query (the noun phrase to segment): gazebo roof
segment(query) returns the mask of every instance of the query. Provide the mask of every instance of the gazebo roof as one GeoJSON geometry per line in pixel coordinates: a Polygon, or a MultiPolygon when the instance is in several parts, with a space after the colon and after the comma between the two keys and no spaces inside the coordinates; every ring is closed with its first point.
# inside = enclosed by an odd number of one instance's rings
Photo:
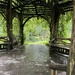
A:
{"type": "MultiPolygon", "coordinates": [[[[12,12],[15,14],[20,14],[22,10],[23,15],[27,15],[25,16],[30,15],[45,15],[49,16],[53,13],[52,12],[51,13],[52,9],[57,9],[55,10],[60,12],[60,14],[62,14],[69,11],[73,10],[73,5],[72,0],[12,0],[12,12]]],[[[8,4],[8,0],[0,0],[0,12],[1,14],[5,14],[5,12],[9,3],[8,4]]]]}

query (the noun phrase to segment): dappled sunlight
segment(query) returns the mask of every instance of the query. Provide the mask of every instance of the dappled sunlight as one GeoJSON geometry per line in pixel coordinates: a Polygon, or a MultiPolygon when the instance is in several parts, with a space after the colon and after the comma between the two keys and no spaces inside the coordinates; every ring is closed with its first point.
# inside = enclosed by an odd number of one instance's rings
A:
{"type": "Polygon", "coordinates": [[[43,45],[39,44],[41,45],[35,44],[30,44],[32,45],[27,45],[26,48],[26,52],[28,56],[28,59],[33,61],[42,62],[47,62],[49,59],[49,48],[45,45],[41,44],[43,45]]]}
{"type": "Polygon", "coordinates": [[[36,45],[38,44],[34,45],[33,44],[31,45],[26,45],[25,47],[21,47],[18,49],[16,49],[12,51],[7,54],[4,55],[0,57],[0,75],[50,75],[49,64],[48,65],[49,56],[48,51],[49,51],[47,46],[43,45],[36,45]]]}

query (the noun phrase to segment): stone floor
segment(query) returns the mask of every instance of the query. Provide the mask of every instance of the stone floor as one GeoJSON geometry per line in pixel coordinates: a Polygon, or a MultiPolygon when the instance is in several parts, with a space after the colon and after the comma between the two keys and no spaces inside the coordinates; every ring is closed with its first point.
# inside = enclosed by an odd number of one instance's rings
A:
{"type": "MultiPolygon", "coordinates": [[[[20,46],[18,50],[18,48],[16,48],[12,51],[7,53],[0,56],[0,75],[50,75],[49,60],[49,53],[48,55],[49,52],[48,47],[44,45],[28,45],[30,46],[27,46],[23,47],[25,46],[20,46]]],[[[61,72],[57,75],[66,75],[65,72],[61,72]]]]}

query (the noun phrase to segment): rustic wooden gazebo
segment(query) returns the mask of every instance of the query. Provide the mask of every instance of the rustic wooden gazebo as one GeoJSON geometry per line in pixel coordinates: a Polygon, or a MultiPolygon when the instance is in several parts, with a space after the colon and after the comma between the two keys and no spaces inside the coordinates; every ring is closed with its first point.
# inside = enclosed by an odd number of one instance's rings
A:
{"type": "Polygon", "coordinates": [[[59,18],[61,14],[65,14],[65,12],[74,11],[73,19],[73,23],[72,27],[73,27],[72,31],[71,46],[70,52],[69,57],[70,55],[69,59],[70,57],[69,64],[67,72],[67,75],[74,75],[75,73],[73,73],[75,68],[75,58],[74,60],[75,52],[75,0],[71,1],[73,0],[0,0],[0,14],[6,19],[7,25],[6,23],[7,31],[7,36],[10,43],[10,48],[13,49],[13,42],[14,38],[13,40],[12,27],[12,21],[14,17],[18,17],[18,18],[20,22],[20,33],[19,31],[20,35],[20,39],[21,39],[20,43],[23,44],[24,40],[23,39],[23,28],[25,23],[31,18],[35,16],[35,17],[39,17],[39,16],[44,18],[45,19],[49,22],[50,22],[50,31],[51,35],[50,39],[56,38],[57,36],[57,29],[58,31],[57,27],[58,29],[59,18]],[[25,22],[24,20],[25,18],[25,22]]]}

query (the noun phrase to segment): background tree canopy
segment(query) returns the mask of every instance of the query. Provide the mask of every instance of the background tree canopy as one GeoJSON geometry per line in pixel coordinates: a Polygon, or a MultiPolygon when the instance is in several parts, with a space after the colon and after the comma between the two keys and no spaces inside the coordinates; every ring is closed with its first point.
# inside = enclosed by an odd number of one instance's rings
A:
{"type": "Polygon", "coordinates": [[[24,29],[24,34],[25,34],[24,38],[27,44],[27,42],[33,43],[32,42],[34,43],[37,42],[38,43],[42,43],[43,42],[44,43],[49,41],[50,37],[50,32],[49,25],[47,21],[45,19],[41,18],[33,17],[35,18],[32,18],[25,24],[24,29]]]}
{"type": "MultiPolygon", "coordinates": [[[[40,17],[39,18],[35,17],[34,17],[30,19],[29,19],[24,26],[24,32],[23,30],[24,34],[24,39],[26,44],[30,42],[31,43],[36,43],[34,42],[39,43],[43,43],[41,42],[45,43],[49,43],[48,42],[50,39],[50,27],[49,29],[50,25],[49,27],[50,24],[44,19],[40,17]]],[[[65,13],[65,15],[60,15],[59,23],[58,30],[58,37],[62,37],[69,38],[71,37],[72,25],[72,12],[69,12],[65,13]]],[[[20,25],[19,22],[18,18],[15,17],[12,21],[13,28],[13,32],[14,38],[15,36],[17,40],[19,40],[19,28],[20,30],[19,25],[20,25]],[[17,35],[18,37],[16,37],[17,35]]],[[[2,15],[0,13],[0,36],[7,36],[6,23],[6,22],[2,15]]]]}
{"type": "Polygon", "coordinates": [[[58,32],[58,36],[60,37],[71,38],[72,25],[72,12],[68,12],[66,13],[64,14],[66,15],[60,15],[59,23],[58,32]]]}

